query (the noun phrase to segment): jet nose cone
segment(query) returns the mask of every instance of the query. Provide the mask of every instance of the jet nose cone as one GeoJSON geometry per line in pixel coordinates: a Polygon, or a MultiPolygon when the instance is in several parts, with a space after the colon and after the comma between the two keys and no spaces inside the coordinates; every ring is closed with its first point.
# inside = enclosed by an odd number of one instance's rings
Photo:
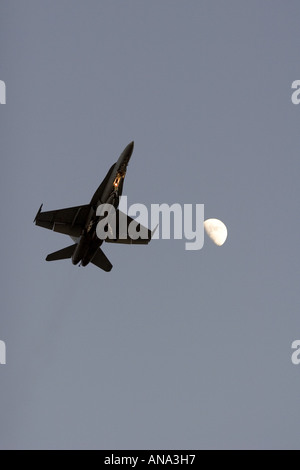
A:
{"type": "Polygon", "coordinates": [[[134,141],[130,142],[126,148],[126,152],[131,155],[133,151],[134,147],[134,141]]]}
{"type": "Polygon", "coordinates": [[[126,171],[126,168],[128,164],[132,154],[134,146],[134,142],[132,140],[132,142],[128,144],[121,154],[117,163],[117,168],[122,171],[126,171]]]}
{"type": "Polygon", "coordinates": [[[122,153],[120,159],[121,160],[123,164],[127,165],[129,161],[133,151],[134,146],[134,142],[132,141],[133,142],[129,143],[122,153]]]}

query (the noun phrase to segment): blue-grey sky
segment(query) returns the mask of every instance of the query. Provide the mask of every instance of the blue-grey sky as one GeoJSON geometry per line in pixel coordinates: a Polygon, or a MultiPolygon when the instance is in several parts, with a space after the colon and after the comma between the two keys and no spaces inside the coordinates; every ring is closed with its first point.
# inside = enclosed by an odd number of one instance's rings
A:
{"type": "Polygon", "coordinates": [[[299,411],[300,367],[291,363],[291,342],[300,338],[299,315],[299,142],[300,107],[291,103],[291,83],[300,77],[299,50],[300,5],[298,1],[184,1],[175,0],[127,1],[13,0],[0,2],[0,77],[7,85],[7,104],[0,107],[1,171],[1,294],[0,339],[7,343],[7,365],[0,365],[0,448],[200,449],[223,448],[299,448],[299,411]],[[34,226],[32,221],[42,201],[46,211],[87,203],[113,162],[132,139],[136,144],[123,188],[129,203],[204,203],[206,217],[217,217],[226,223],[230,235],[221,249],[206,238],[202,251],[184,251],[184,241],[154,241],[147,247],[105,245],[103,249],[115,267],[108,275],[93,266],[77,268],[68,261],[45,263],[46,255],[71,243],[67,237],[34,226]]]}

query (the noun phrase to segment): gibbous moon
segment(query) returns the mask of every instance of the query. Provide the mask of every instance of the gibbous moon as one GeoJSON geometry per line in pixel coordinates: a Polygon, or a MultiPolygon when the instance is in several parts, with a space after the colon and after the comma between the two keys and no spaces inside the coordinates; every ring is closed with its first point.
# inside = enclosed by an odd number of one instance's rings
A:
{"type": "Polygon", "coordinates": [[[224,244],[227,238],[227,229],[224,223],[221,221],[217,219],[208,219],[204,221],[204,227],[207,234],[212,240],[216,245],[221,246],[224,244]]]}

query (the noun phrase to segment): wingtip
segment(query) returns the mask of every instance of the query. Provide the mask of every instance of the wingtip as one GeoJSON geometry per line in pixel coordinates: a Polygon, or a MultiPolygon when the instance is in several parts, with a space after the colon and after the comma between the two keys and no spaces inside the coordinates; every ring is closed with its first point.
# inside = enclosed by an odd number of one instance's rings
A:
{"type": "Polygon", "coordinates": [[[151,239],[152,239],[159,225],[158,223],[155,228],[151,231],[151,239]]]}
{"type": "Polygon", "coordinates": [[[35,217],[33,222],[35,223],[37,218],[41,211],[43,206],[43,203],[42,203],[35,217]]]}

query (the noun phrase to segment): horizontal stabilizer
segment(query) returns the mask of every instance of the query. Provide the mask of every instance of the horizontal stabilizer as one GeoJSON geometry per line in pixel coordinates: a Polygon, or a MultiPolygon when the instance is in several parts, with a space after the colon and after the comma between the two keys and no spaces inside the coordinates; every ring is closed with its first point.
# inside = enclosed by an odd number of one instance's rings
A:
{"type": "Polygon", "coordinates": [[[57,251],[50,254],[46,257],[46,261],[52,261],[56,260],[67,259],[71,258],[77,245],[76,243],[72,245],[57,251]]]}
{"type": "Polygon", "coordinates": [[[92,258],[91,263],[107,272],[111,271],[111,270],[113,266],[112,265],[102,250],[99,248],[96,253],[94,257],[92,258]]]}

